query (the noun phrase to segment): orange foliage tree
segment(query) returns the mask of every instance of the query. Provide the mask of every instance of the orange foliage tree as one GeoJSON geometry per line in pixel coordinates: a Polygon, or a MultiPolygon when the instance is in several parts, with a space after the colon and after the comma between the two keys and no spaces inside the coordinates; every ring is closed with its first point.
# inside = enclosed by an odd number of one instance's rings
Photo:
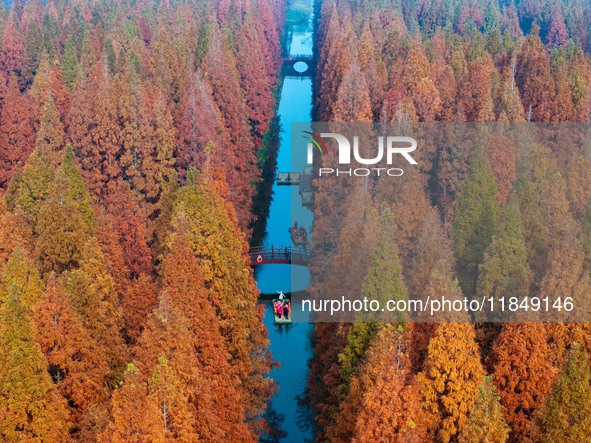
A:
{"type": "Polygon", "coordinates": [[[418,376],[424,407],[432,415],[435,425],[432,430],[437,439],[445,443],[456,440],[468,420],[469,414],[473,407],[478,395],[478,388],[482,384],[485,374],[480,359],[473,326],[468,323],[451,323],[440,325],[429,343],[428,352],[423,369],[418,376]]]}
{"type": "Polygon", "coordinates": [[[34,316],[35,336],[47,360],[49,372],[58,390],[68,402],[75,429],[80,427],[80,419],[90,407],[105,402],[109,395],[107,381],[109,374],[109,368],[103,352],[95,340],[82,325],[76,313],[69,304],[68,295],[63,288],[63,284],[55,276],[51,276],[43,299],[35,308],[34,316]]]}
{"type": "Polygon", "coordinates": [[[262,312],[257,303],[257,292],[246,254],[247,246],[238,228],[236,219],[230,203],[226,198],[227,187],[210,175],[198,182],[190,178],[189,183],[178,191],[172,215],[172,223],[174,230],[185,230],[192,250],[201,263],[205,284],[208,289],[208,296],[215,309],[220,325],[220,330],[230,353],[232,364],[240,381],[240,386],[250,406],[246,418],[251,418],[264,408],[264,399],[270,395],[270,381],[264,377],[270,366],[270,356],[266,350],[268,343],[265,330],[261,322],[262,312]],[[243,334],[243,330],[248,330],[249,334],[243,334]]]}
{"type": "Polygon", "coordinates": [[[417,382],[411,371],[408,346],[408,333],[403,326],[385,324],[368,352],[367,359],[359,376],[353,380],[349,397],[344,401],[342,426],[349,420],[354,425],[353,442],[397,441],[414,442],[425,441],[428,437],[427,414],[422,410],[417,382]],[[351,414],[351,407],[354,402],[358,402],[356,414],[351,414]],[[357,420],[351,420],[351,415],[356,416],[357,420]]]}
{"type": "Polygon", "coordinates": [[[506,323],[493,348],[491,359],[494,370],[494,383],[498,390],[504,415],[511,429],[511,441],[528,442],[532,441],[531,434],[534,415],[544,403],[554,381],[557,371],[553,365],[544,324],[538,323],[506,323]]]}

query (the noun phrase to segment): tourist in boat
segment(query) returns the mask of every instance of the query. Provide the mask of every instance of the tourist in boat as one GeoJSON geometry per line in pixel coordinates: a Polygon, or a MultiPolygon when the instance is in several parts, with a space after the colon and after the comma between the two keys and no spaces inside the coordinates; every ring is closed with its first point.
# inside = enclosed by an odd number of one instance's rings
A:
{"type": "Polygon", "coordinates": [[[306,238],[307,240],[307,232],[306,230],[302,225],[299,229],[299,237],[300,237],[305,240],[306,238]]]}
{"type": "Polygon", "coordinates": [[[290,313],[290,305],[289,300],[286,299],[283,303],[282,309],[286,319],[289,319],[290,313]]]}
{"type": "Polygon", "coordinates": [[[283,305],[280,303],[278,303],[277,310],[277,315],[279,319],[281,319],[283,314],[283,305]]]}

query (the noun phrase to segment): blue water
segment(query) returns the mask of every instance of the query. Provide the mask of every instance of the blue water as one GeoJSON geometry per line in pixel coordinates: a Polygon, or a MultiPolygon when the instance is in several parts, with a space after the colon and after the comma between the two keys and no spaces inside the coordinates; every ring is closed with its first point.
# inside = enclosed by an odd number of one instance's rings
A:
{"type": "MultiPolygon", "coordinates": [[[[312,100],[312,83],[310,79],[293,79],[287,78],[284,82],[281,93],[278,111],[282,128],[279,150],[277,160],[278,172],[297,172],[303,170],[303,163],[293,161],[291,149],[291,122],[309,122],[312,100]]],[[[291,241],[288,229],[295,219],[310,232],[313,216],[309,209],[302,206],[298,186],[279,186],[273,184],[273,193],[267,225],[267,233],[263,240],[263,246],[291,246],[291,241]]],[[[273,265],[266,265],[256,269],[256,274],[259,290],[264,294],[275,293],[278,289],[286,292],[302,290],[308,286],[309,280],[309,273],[307,268],[299,266],[273,265]]]]}
{"type": "MultiPolygon", "coordinates": [[[[272,371],[271,376],[278,384],[278,392],[272,399],[270,407],[284,419],[278,425],[287,435],[281,441],[286,442],[301,443],[314,438],[311,429],[301,424],[298,418],[303,411],[296,400],[305,390],[308,371],[308,361],[312,354],[310,335],[312,326],[307,317],[300,317],[291,325],[275,325],[269,301],[265,301],[266,311],[264,322],[269,331],[270,345],[274,360],[281,365],[272,371]]],[[[297,172],[302,170],[305,157],[298,152],[292,152],[291,122],[309,122],[311,118],[312,98],[312,80],[304,78],[286,78],[283,83],[278,108],[278,114],[282,128],[277,159],[278,172],[297,172]]],[[[288,229],[295,219],[310,232],[313,219],[312,212],[301,204],[298,187],[278,186],[274,183],[266,234],[263,240],[264,246],[291,246],[291,241],[288,229]]],[[[255,275],[259,289],[264,294],[274,293],[278,290],[286,292],[306,289],[309,283],[309,272],[306,267],[283,265],[266,265],[257,267],[255,275]]],[[[312,16],[310,13],[307,23],[287,24],[286,34],[291,40],[288,44],[290,55],[298,54],[311,55],[313,50],[312,27],[312,16]]],[[[299,306],[294,302],[292,311],[297,311],[299,306]]],[[[312,6],[314,0],[309,0],[312,6]]]]}

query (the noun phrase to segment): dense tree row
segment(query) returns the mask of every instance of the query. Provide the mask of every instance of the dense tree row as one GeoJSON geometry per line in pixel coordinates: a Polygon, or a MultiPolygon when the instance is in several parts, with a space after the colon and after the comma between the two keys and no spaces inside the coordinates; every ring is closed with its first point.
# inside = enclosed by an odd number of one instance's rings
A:
{"type": "Polygon", "coordinates": [[[590,92],[591,67],[588,56],[574,40],[565,39],[553,46],[545,45],[539,35],[540,29],[536,21],[526,38],[519,29],[501,31],[496,27],[484,33],[474,29],[457,35],[452,27],[438,27],[429,35],[411,31],[404,22],[400,10],[388,9],[352,14],[345,3],[323,2],[324,17],[319,30],[319,63],[317,87],[316,117],[320,120],[350,120],[349,112],[355,112],[357,120],[394,121],[401,119],[424,122],[439,121],[588,121],[590,117],[590,92]],[[347,93],[354,87],[359,90],[356,107],[345,107],[347,93]]]}
{"type": "Polygon", "coordinates": [[[21,169],[33,149],[37,135],[47,144],[47,150],[59,150],[65,140],[71,142],[92,194],[105,204],[124,199],[136,201],[139,208],[118,208],[122,211],[140,211],[150,218],[159,210],[157,204],[169,184],[184,180],[188,167],[202,168],[207,161],[224,166],[241,226],[246,228],[251,220],[249,211],[253,193],[253,183],[258,178],[257,157],[273,111],[273,95],[279,56],[279,26],[284,8],[267,2],[199,2],[174,4],[145,2],[31,2],[15,3],[10,10],[0,9],[0,82],[2,163],[0,167],[0,187],[6,189],[11,177],[21,169]]]}
{"type": "Polygon", "coordinates": [[[262,141],[273,112],[284,6],[266,0],[198,2],[16,1],[7,9],[0,7],[0,440],[57,442],[256,441],[268,424],[261,418],[275,386],[267,376],[272,364],[255,282],[248,264],[246,234],[253,219],[250,211],[262,141]]]}
{"type": "MultiPolygon", "coordinates": [[[[504,131],[503,122],[582,122],[591,120],[591,60],[588,54],[588,9],[565,2],[423,2],[328,1],[323,2],[318,34],[318,64],[315,100],[316,120],[338,122],[485,122],[473,144],[450,141],[455,126],[440,127],[449,143],[435,143],[416,151],[420,166],[406,169],[402,179],[344,180],[333,176],[317,180],[314,232],[315,247],[323,252],[312,261],[312,296],[325,297],[336,287],[374,299],[445,297],[572,296],[587,313],[591,286],[589,213],[591,165],[586,149],[587,131],[579,141],[567,127],[542,143],[504,131]]],[[[402,317],[396,322],[319,323],[314,328],[315,355],[311,362],[308,395],[316,420],[318,441],[477,442],[585,441],[591,430],[589,418],[591,329],[585,323],[408,323],[402,317]]],[[[474,127],[458,126],[455,136],[474,127]]]]}

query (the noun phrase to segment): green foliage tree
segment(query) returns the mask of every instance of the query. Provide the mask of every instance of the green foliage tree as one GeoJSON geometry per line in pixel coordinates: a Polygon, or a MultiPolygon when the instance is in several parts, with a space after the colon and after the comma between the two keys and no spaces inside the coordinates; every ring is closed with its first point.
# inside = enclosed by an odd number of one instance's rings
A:
{"type": "MultiPolygon", "coordinates": [[[[362,296],[370,300],[376,300],[380,302],[380,306],[384,306],[390,300],[406,300],[408,296],[407,288],[402,275],[402,265],[398,256],[396,245],[393,240],[393,231],[391,211],[388,207],[382,211],[381,230],[377,244],[372,254],[370,265],[362,285],[362,296]]],[[[364,358],[366,352],[373,338],[379,329],[379,321],[394,321],[401,322],[405,320],[402,316],[388,317],[382,312],[378,312],[360,316],[357,321],[352,324],[347,334],[347,343],[343,352],[339,356],[339,361],[342,365],[341,374],[345,382],[340,389],[346,389],[359,364],[364,358]]]]}
{"type": "Polygon", "coordinates": [[[365,355],[372,341],[380,327],[379,323],[361,320],[353,323],[348,331],[346,344],[343,352],[338,355],[338,360],[341,366],[341,375],[343,382],[339,387],[339,392],[342,396],[347,392],[351,379],[355,374],[360,364],[364,361],[365,355]]]}
{"type": "Polygon", "coordinates": [[[36,140],[36,150],[43,154],[47,155],[52,165],[56,165],[60,162],[63,155],[65,134],[59,111],[56,107],[53,94],[49,93],[44,105],[39,128],[36,140]]]}
{"type": "Polygon", "coordinates": [[[76,81],[78,74],[78,57],[77,50],[74,39],[71,35],[66,41],[64,51],[64,55],[62,64],[62,68],[64,83],[69,90],[72,90],[76,81]]]}
{"type": "Polygon", "coordinates": [[[10,255],[3,269],[2,280],[5,290],[11,288],[18,291],[19,303],[31,308],[43,297],[43,284],[35,265],[34,261],[27,257],[25,250],[21,246],[17,246],[10,255]]]}
{"type": "Polygon", "coordinates": [[[497,187],[488,162],[484,156],[476,154],[472,163],[467,181],[456,202],[455,215],[453,222],[453,241],[454,249],[457,260],[457,275],[465,295],[471,296],[475,294],[478,275],[478,267],[482,262],[485,251],[491,240],[495,225],[498,209],[497,198],[497,187]]]}
{"type": "Polygon", "coordinates": [[[516,199],[512,198],[501,212],[498,223],[494,231],[491,242],[485,252],[483,262],[479,269],[478,286],[478,295],[496,298],[523,297],[528,295],[532,279],[532,274],[528,264],[528,253],[525,241],[519,205],[516,199]]]}
{"type": "Polygon", "coordinates": [[[528,154],[528,162],[527,175],[519,180],[516,187],[519,198],[526,242],[528,253],[528,261],[534,277],[534,284],[539,283],[547,272],[551,260],[551,254],[558,251],[571,241],[577,229],[569,208],[566,185],[563,174],[559,170],[548,149],[536,143],[528,154]]]}
{"type": "Polygon", "coordinates": [[[498,395],[491,376],[487,376],[484,382],[479,388],[478,396],[467,421],[458,438],[458,443],[502,443],[506,442],[509,436],[509,428],[504,419],[500,404],[498,395]]]}
{"type": "Polygon", "coordinates": [[[585,441],[591,434],[591,375],[587,353],[580,344],[575,343],[569,352],[568,357],[560,374],[552,389],[544,407],[536,421],[535,438],[541,443],[559,442],[570,443],[585,441]]]}
{"type": "Polygon", "coordinates": [[[42,203],[47,199],[50,184],[53,180],[55,171],[50,164],[47,156],[37,151],[30,156],[25,168],[18,178],[12,181],[7,194],[7,198],[10,210],[20,209],[25,213],[29,222],[34,226],[37,220],[38,212],[42,203]]]}
{"type": "MultiPolygon", "coordinates": [[[[391,208],[386,208],[382,211],[381,230],[376,247],[373,252],[369,269],[362,285],[362,295],[370,300],[377,300],[383,305],[389,300],[406,300],[408,296],[407,288],[403,278],[403,266],[398,255],[398,249],[394,240],[394,227],[392,221],[391,208]]],[[[404,321],[404,318],[398,318],[397,321],[404,321]]]]}

